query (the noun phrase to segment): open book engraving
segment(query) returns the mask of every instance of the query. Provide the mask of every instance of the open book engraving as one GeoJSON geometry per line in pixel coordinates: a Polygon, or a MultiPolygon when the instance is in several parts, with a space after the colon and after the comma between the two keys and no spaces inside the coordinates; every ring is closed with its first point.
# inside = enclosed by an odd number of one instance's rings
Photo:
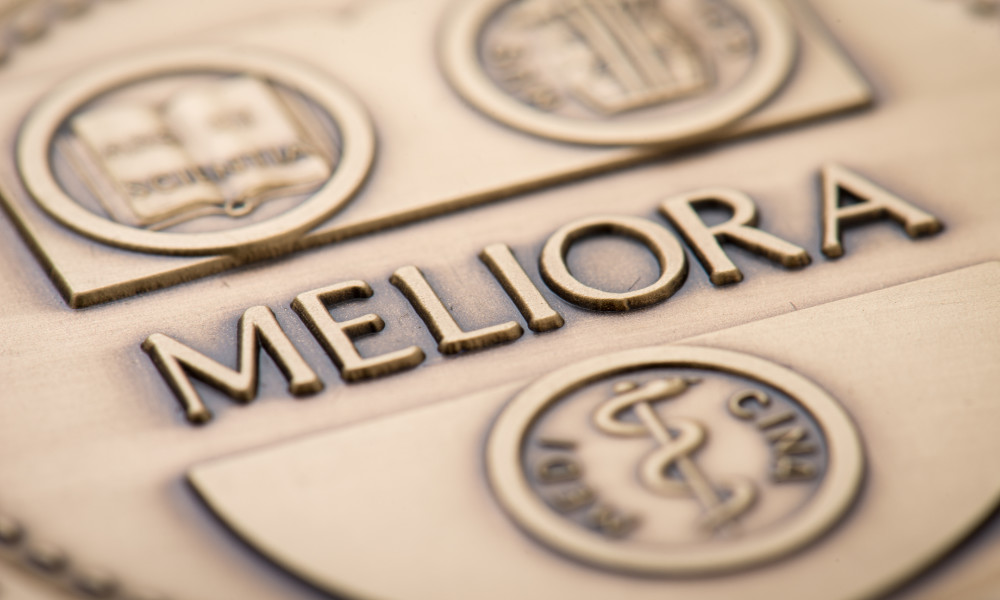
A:
{"type": "Polygon", "coordinates": [[[206,215],[245,216],[266,200],[311,192],[329,179],[337,156],[332,145],[319,143],[308,136],[319,128],[309,120],[308,109],[285,101],[273,88],[255,77],[239,75],[180,90],[160,106],[138,105],[116,105],[96,108],[75,116],[69,125],[76,139],[70,143],[70,156],[107,212],[118,222],[151,229],[160,229],[206,215]]]}

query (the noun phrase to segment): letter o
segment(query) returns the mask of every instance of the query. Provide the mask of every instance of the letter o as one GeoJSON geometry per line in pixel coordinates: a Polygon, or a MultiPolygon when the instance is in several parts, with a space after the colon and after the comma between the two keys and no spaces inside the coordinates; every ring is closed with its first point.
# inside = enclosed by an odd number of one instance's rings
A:
{"type": "Polygon", "coordinates": [[[685,253],[675,236],[658,224],[642,218],[625,216],[598,216],[572,222],[558,230],[549,238],[542,250],[539,260],[541,273],[548,286],[566,300],[585,308],[606,311],[625,311],[655,304],[672,296],[684,283],[687,273],[687,261],[685,253]],[[625,292],[610,292],[584,285],[570,273],[566,260],[569,249],[576,240],[600,234],[616,234],[634,239],[645,245],[657,259],[660,269],[660,275],[657,281],[642,289],[625,292]]]}

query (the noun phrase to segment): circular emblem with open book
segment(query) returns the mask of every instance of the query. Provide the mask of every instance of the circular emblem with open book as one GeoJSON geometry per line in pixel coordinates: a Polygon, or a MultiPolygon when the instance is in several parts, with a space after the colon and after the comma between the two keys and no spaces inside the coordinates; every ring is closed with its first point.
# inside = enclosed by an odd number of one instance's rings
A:
{"type": "Polygon", "coordinates": [[[863,479],[864,455],[858,434],[848,415],[830,395],[794,371],[752,356],[711,348],[669,346],[627,351],[578,363],[541,378],[520,393],[500,412],[486,445],[486,464],[491,487],[506,512],[531,535],[560,552],[599,566],[646,575],[705,575],[747,568],[789,554],[829,530],[853,503],[863,479]]]}
{"type": "Polygon", "coordinates": [[[473,105],[497,120],[536,135],[569,142],[604,145],[666,144],[698,137],[730,124],[764,103],[779,88],[790,72],[796,49],[796,38],[782,7],[773,0],[464,0],[452,14],[442,37],[440,60],[453,86],[473,105]]]}
{"type": "Polygon", "coordinates": [[[187,48],[129,58],[72,79],[42,100],[29,115],[18,137],[17,158],[25,187],[39,205],[63,225],[102,242],[134,250],[175,255],[196,255],[229,252],[265,252],[268,245],[287,243],[341,209],[364,181],[373,159],[375,144],[371,122],[363,106],[349,91],[322,72],[292,60],[245,48],[187,48]]]}

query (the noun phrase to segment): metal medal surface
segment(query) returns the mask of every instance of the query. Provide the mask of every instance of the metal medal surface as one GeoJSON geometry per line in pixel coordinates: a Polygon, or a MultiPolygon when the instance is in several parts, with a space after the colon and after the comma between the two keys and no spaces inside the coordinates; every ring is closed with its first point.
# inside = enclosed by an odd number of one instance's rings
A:
{"type": "MultiPolygon", "coordinates": [[[[451,6],[444,0],[431,0],[418,20],[392,3],[370,5],[364,12],[378,17],[350,20],[351,9],[334,9],[335,17],[316,21],[306,28],[333,26],[336,34],[324,30],[298,36],[284,33],[279,21],[265,37],[277,35],[270,48],[258,36],[255,48],[242,41],[228,50],[243,55],[271,54],[269,61],[295,62],[290,53],[299,53],[299,72],[311,62],[330,61],[330,72],[315,81],[342,81],[375,117],[380,134],[390,133],[391,144],[380,146],[375,172],[392,172],[392,177],[370,175],[355,200],[305,235],[279,235],[269,226],[270,238],[257,243],[243,234],[233,241],[249,242],[213,252],[211,241],[222,245],[220,236],[206,236],[193,247],[185,231],[162,231],[151,237],[111,221],[112,233],[159,246],[171,239],[171,259],[151,259],[145,245],[126,253],[105,249],[81,235],[66,236],[23,186],[16,164],[8,164],[11,175],[2,181],[4,203],[71,307],[85,307],[233,269],[242,264],[333,243],[495,201],[521,191],[651,159],[668,151],[666,147],[584,147],[530,140],[469,110],[458,95],[442,83],[435,51],[437,28],[451,6]],[[347,60],[353,55],[365,56],[365,61],[347,60]]],[[[262,170],[274,185],[278,169],[244,168],[257,174],[226,175],[231,168],[267,159],[274,147],[257,148],[249,137],[219,165],[218,153],[201,151],[201,165],[180,142],[173,152],[161,146],[138,145],[144,153],[114,154],[118,175],[139,175],[137,181],[122,181],[104,168],[105,159],[94,159],[86,140],[67,144],[70,158],[82,154],[83,174],[98,172],[71,191],[85,200],[96,183],[109,192],[103,204],[92,198],[90,205],[102,215],[109,209],[127,222],[148,221],[146,227],[164,226],[178,218],[220,209],[218,186],[205,178],[226,179],[223,188],[254,188],[262,170]],[[161,164],[183,163],[186,168],[150,173],[140,167],[161,164]],[[144,194],[138,203],[148,214],[136,216],[128,190],[144,194]],[[150,205],[164,206],[171,219],[157,219],[150,205]],[[154,182],[158,188],[152,198],[146,191],[154,182]],[[128,166],[132,160],[140,165],[134,174],[128,166]],[[202,201],[183,202],[189,195],[202,201]]],[[[824,31],[807,5],[790,7],[791,23],[800,39],[796,68],[766,105],[733,126],[709,134],[705,139],[728,140],[860,107],[871,101],[872,90],[824,31]]],[[[180,230],[213,223],[261,228],[252,222],[296,200],[273,201],[279,186],[269,185],[268,201],[242,204],[251,214],[223,219],[209,214],[176,225],[180,230]]],[[[193,50],[174,45],[136,58],[110,60],[103,72],[157,78],[148,61],[193,50]]],[[[163,97],[141,101],[158,114],[143,121],[141,107],[132,106],[132,133],[137,126],[162,125],[172,103],[163,97]]],[[[109,228],[73,203],[59,202],[64,193],[54,188],[45,168],[35,178],[54,193],[46,195],[101,231],[109,228]]],[[[38,91],[30,85],[19,88],[33,97],[12,98],[12,112],[25,111],[52,90],[38,91]]],[[[309,121],[310,111],[297,111],[272,120],[272,126],[256,128],[258,137],[271,129],[275,121],[309,121]]],[[[198,7],[203,19],[226,19],[222,3],[198,7]]],[[[247,27],[214,30],[210,40],[217,45],[229,35],[238,40],[247,27]]],[[[182,122],[191,123],[191,95],[181,90],[183,114],[182,122]]],[[[116,25],[116,34],[106,38],[124,43],[135,28],[116,25]]],[[[139,14],[113,11],[123,19],[149,18],[148,8],[139,14]]],[[[323,207],[319,196],[298,211],[323,207]]],[[[209,136],[216,142],[237,139],[226,133],[209,136]]],[[[30,143],[39,151],[44,135],[32,135],[30,143]]],[[[178,18],[166,12],[155,15],[158,23],[178,18]]],[[[233,74],[224,59],[216,75],[233,74]]],[[[180,31],[192,24],[182,21],[171,25],[180,31]]],[[[93,82],[83,75],[84,96],[93,82]]],[[[689,146],[697,140],[682,140],[673,147],[689,146]]],[[[343,127],[361,127],[348,118],[343,127]]],[[[62,136],[64,143],[79,136],[62,136]]],[[[348,157],[361,155],[348,149],[348,157]]]]}
{"type": "MultiPolygon", "coordinates": [[[[595,355],[532,381],[514,383],[354,427],[336,429],[196,465],[187,477],[212,510],[248,544],[319,588],[354,597],[438,598],[441,565],[452,597],[545,599],[555,595],[595,600],[621,593],[633,599],[804,596],[821,599],[881,597],[935,562],[998,505],[1000,483],[978,456],[998,449],[993,423],[999,407],[980,392],[996,380],[991,365],[965,365],[961,349],[992,357],[999,351],[992,327],[1000,316],[995,301],[1000,264],[995,261],[697,336],[674,344],[595,355]],[[958,417],[944,399],[962,402],[966,410],[958,417]],[[939,447],[920,453],[929,434],[939,447]],[[964,368],[961,381],[945,375],[964,368]],[[919,470],[902,466],[917,458],[919,470]]],[[[635,332],[628,345],[658,338],[660,331],[635,332]]]]}
{"type": "Polygon", "coordinates": [[[1000,201],[1000,5],[994,0],[938,2],[933,0],[319,0],[0,0],[0,556],[0,598],[214,599],[427,598],[628,600],[762,598],[994,599],[1000,592],[1000,485],[995,466],[1000,376],[1000,201]]]}

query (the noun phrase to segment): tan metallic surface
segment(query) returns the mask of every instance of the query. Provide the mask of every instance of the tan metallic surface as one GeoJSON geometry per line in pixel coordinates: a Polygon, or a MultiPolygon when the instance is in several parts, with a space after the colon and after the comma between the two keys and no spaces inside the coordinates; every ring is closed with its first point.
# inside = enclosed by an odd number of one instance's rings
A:
{"type": "MultiPolygon", "coordinates": [[[[626,351],[572,365],[525,387],[514,385],[346,430],[323,434],[194,468],[191,479],[213,509],[254,546],[325,588],[373,598],[436,598],[446,584],[449,596],[485,598],[610,597],[661,598],[668,595],[689,598],[775,597],[865,598],[897,583],[949,548],[1000,501],[1000,484],[984,456],[1000,451],[995,425],[1000,409],[988,396],[1000,376],[992,363],[968,368],[962,350],[995,360],[1000,354],[997,337],[1000,264],[991,263],[685,340],[675,346],[626,351]],[[528,406],[559,394],[570,381],[629,365],[646,367],[663,363],[724,364],[785,385],[780,367],[748,363],[748,356],[719,349],[751,353],[809,377],[826,390],[804,386],[808,393],[831,394],[818,408],[833,410],[818,421],[831,438],[832,457],[825,488],[779,527],[697,543],[676,544],[671,563],[732,559],[752,547],[749,557],[766,556],[763,546],[813,521],[834,505],[855,502],[835,529],[790,557],[714,579],[692,571],[682,578],[633,577],[585,566],[536,543],[533,536],[552,543],[557,530],[536,530],[541,523],[562,523],[513,493],[507,470],[490,472],[489,483],[480,476],[483,451],[489,469],[516,447],[500,439],[528,406]],[[852,498],[862,459],[850,425],[838,423],[838,400],[856,424],[867,454],[864,481],[856,501],[852,498]],[[519,508],[520,528],[512,526],[500,505],[519,508]],[[961,384],[947,375],[962,371],[961,384]]],[[[637,567],[671,546],[605,539],[573,526],[554,547],[577,558],[603,544],[622,548],[604,557],[637,567]]],[[[759,459],[752,444],[714,464],[716,470],[759,459]]],[[[585,460],[591,472],[600,471],[602,460],[627,470],[620,453],[585,460]]]]}
{"type": "MultiPolygon", "coordinates": [[[[318,15],[294,13],[282,19],[227,28],[191,37],[192,42],[208,40],[253,45],[329,69],[332,76],[361,98],[374,121],[379,144],[378,157],[365,187],[335,219],[298,241],[297,247],[313,247],[493,201],[516,192],[643,161],[664,151],[576,146],[537,139],[495,123],[467,105],[444,81],[434,53],[435,31],[448,3],[444,0],[423,3],[420,10],[399,1],[368,3],[345,16],[331,11],[318,15]],[[348,56],[365,56],[365,61],[347,60],[348,56]]],[[[235,257],[190,258],[148,257],[111,252],[65,235],[31,203],[14,175],[13,156],[0,161],[0,171],[8,172],[2,183],[12,211],[52,267],[57,284],[73,306],[85,306],[225,270],[247,260],[285,253],[291,248],[275,244],[235,257]]],[[[872,99],[868,85],[838,51],[804,5],[797,11],[802,43],[798,65],[779,94],[761,110],[729,129],[715,134],[728,139],[862,106],[872,99]]],[[[5,100],[11,112],[25,111],[47,93],[60,74],[51,71],[38,77],[41,82],[20,86],[5,100]]],[[[21,120],[15,118],[1,135],[14,137],[21,120]]]]}
{"type": "MultiPolygon", "coordinates": [[[[443,3],[393,0],[348,3],[125,0],[95,3],[90,12],[15,50],[0,72],[0,193],[15,207],[0,219],[0,509],[23,524],[24,536],[0,553],[0,597],[60,598],[50,581],[97,570],[122,581],[122,590],[152,590],[171,598],[320,598],[325,596],[248,548],[210,514],[183,479],[194,465],[405,410],[537,378],[567,364],[613,351],[678,341],[741,325],[760,339],[726,347],[761,355],[779,335],[810,350],[809,338],[773,330],[763,319],[1000,259],[1000,117],[1000,17],[975,2],[920,0],[815,0],[810,2],[837,42],[804,36],[795,77],[774,101],[732,132],[788,123],[772,132],[701,146],[650,161],[643,152],[586,148],[548,142],[496,124],[469,107],[448,87],[434,60],[434,33],[443,3]],[[50,219],[24,195],[13,161],[15,136],[29,108],[66,77],[125,54],[177,44],[235,43],[284,55],[324,70],[353,90],[371,112],[380,143],[375,167],[365,187],[339,217],[302,242],[310,250],[237,268],[242,258],[189,259],[129,254],[75,235],[50,219]],[[572,221],[611,213],[669,226],[659,207],[666,198],[720,186],[748,195],[756,205],[761,229],[808,251],[812,264],[790,271],[759,255],[723,245],[744,280],[716,288],[687,243],[688,278],[671,298],[638,311],[598,312],[578,308],[545,286],[537,262],[548,236],[572,221]],[[325,388],[317,394],[295,399],[271,358],[262,359],[256,400],[244,407],[199,381],[194,384],[216,417],[205,427],[192,426],[141,344],[152,334],[164,334],[230,368],[237,364],[237,325],[247,308],[265,305],[325,388]],[[359,279],[371,286],[372,296],[332,309],[338,323],[377,313],[386,327],[356,342],[363,358],[416,346],[427,356],[416,368],[350,385],[290,305],[300,294],[359,279]],[[944,223],[942,232],[913,240],[890,218],[844,229],[842,258],[824,256],[820,170],[831,162],[863,177],[944,223]],[[409,266],[420,271],[464,333],[512,321],[525,331],[517,340],[471,353],[444,357],[431,331],[389,277],[409,266]],[[562,322],[537,334],[479,254],[504,243],[562,322]],[[56,545],[73,565],[56,576],[38,575],[23,557],[56,545]],[[59,272],[38,263],[14,220],[21,219],[59,272]],[[870,97],[866,79],[876,100],[870,108],[820,120],[807,118],[866,103],[870,97]],[[80,310],[69,308],[49,276],[84,304],[104,303],[80,310]],[[643,158],[649,164],[577,180],[643,158]],[[516,191],[510,199],[456,212],[516,191]],[[168,288],[134,296],[140,288],[168,288]]],[[[866,534],[902,550],[870,556],[871,582],[898,583],[918,565],[929,569],[896,593],[903,598],[994,598],[999,593],[1000,527],[996,519],[934,568],[927,563],[984,515],[997,481],[989,456],[964,443],[997,430],[995,416],[966,425],[969,405],[990,412],[997,374],[994,266],[950,274],[957,288],[855,315],[856,323],[883,313],[912,333],[909,350],[889,357],[918,382],[943,363],[951,367],[926,385],[944,399],[932,408],[882,414],[873,402],[848,408],[878,413],[882,420],[942,425],[920,444],[910,444],[899,476],[916,483],[883,500],[900,513],[940,481],[920,475],[931,464],[958,489],[980,490],[954,499],[956,509],[919,522],[936,533],[928,546],[874,530],[866,534]],[[938,443],[948,441],[963,460],[950,463],[938,443]],[[952,390],[968,390],[969,404],[948,402],[952,390]],[[932,365],[904,358],[943,353],[932,365]],[[983,344],[980,353],[966,349],[965,341],[983,344]]],[[[592,286],[622,292],[655,282],[657,263],[644,248],[616,239],[581,241],[568,255],[570,270],[592,286]]],[[[845,374],[834,357],[807,374],[843,402],[867,384],[891,394],[903,384],[870,360],[845,374]]],[[[392,543],[377,531],[359,530],[378,581],[352,584],[391,586],[394,573],[376,568],[392,557],[392,543]]],[[[427,555],[428,569],[405,571],[444,598],[454,564],[427,555]]],[[[379,512],[405,503],[397,497],[352,499],[365,509],[356,524],[381,522],[379,512]]],[[[823,329],[804,313],[787,315],[812,336],[823,329]]],[[[497,511],[492,522],[509,540],[521,534],[497,511]]],[[[532,544],[530,552],[553,561],[551,550],[532,544]]],[[[770,566],[752,573],[766,587],[770,566]]]]}

